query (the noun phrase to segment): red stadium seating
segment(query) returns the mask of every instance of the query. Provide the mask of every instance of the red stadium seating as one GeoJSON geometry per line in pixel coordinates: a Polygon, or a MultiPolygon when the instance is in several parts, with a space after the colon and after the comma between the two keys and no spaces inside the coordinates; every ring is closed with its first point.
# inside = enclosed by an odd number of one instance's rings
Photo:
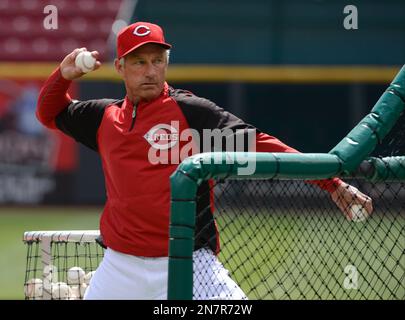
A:
{"type": "Polygon", "coordinates": [[[105,60],[112,55],[107,41],[111,32],[111,27],[116,19],[122,0],[0,0],[0,61],[59,61],[67,54],[75,48],[84,46],[91,50],[98,50],[101,55],[101,59],[105,60]],[[50,3],[57,7],[58,13],[58,30],[47,30],[44,26],[44,20],[48,13],[44,13],[44,8],[50,3]]]}

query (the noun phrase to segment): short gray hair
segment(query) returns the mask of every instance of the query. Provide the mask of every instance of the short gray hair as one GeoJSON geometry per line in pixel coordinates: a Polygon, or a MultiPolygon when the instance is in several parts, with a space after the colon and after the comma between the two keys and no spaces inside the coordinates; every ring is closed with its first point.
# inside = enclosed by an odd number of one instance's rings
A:
{"type": "MultiPolygon", "coordinates": [[[[167,59],[167,63],[169,63],[170,53],[170,49],[167,49],[166,51],[167,59]]],[[[125,62],[124,58],[126,57],[123,57],[119,59],[119,62],[122,67],[124,66],[124,60],[125,62]]]]}

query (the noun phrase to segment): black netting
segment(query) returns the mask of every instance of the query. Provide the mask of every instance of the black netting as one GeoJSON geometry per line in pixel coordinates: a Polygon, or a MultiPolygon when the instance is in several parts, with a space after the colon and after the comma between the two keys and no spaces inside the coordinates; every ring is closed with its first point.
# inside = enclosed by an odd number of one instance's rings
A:
{"type": "Polygon", "coordinates": [[[52,241],[50,244],[50,255],[46,254],[48,247],[43,245],[42,241],[37,240],[35,241],[26,241],[27,249],[27,257],[25,279],[24,291],[26,299],[35,300],[47,299],[60,300],[75,300],[82,299],[91,279],[93,273],[96,269],[101,261],[103,256],[103,249],[95,242],[52,241]]]}

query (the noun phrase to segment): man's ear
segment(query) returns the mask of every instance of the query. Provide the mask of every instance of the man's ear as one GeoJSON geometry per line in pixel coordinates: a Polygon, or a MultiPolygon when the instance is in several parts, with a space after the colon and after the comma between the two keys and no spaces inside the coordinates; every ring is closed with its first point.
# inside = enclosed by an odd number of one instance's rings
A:
{"type": "Polygon", "coordinates": [[[114,61],[114,65],[117,72],[123,77],[123,70],[124,66],[120,63],[120,60],[116,58],[114,61]]]}

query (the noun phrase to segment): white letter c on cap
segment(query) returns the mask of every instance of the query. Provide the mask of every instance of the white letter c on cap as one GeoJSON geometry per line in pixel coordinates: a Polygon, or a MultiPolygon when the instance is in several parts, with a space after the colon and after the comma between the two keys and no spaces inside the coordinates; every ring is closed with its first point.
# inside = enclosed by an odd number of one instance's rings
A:
{"type": "Polygon", "coordinates": [[[142,25],[137,26],[134,30],[133,34],[134,34],[138,36],[145,36],[151,33],[151,32],[148,26],[142,25]],[[142,28],[146,30],[143,32],[139,32],[140,28],[141,30],[142,28]]]}

